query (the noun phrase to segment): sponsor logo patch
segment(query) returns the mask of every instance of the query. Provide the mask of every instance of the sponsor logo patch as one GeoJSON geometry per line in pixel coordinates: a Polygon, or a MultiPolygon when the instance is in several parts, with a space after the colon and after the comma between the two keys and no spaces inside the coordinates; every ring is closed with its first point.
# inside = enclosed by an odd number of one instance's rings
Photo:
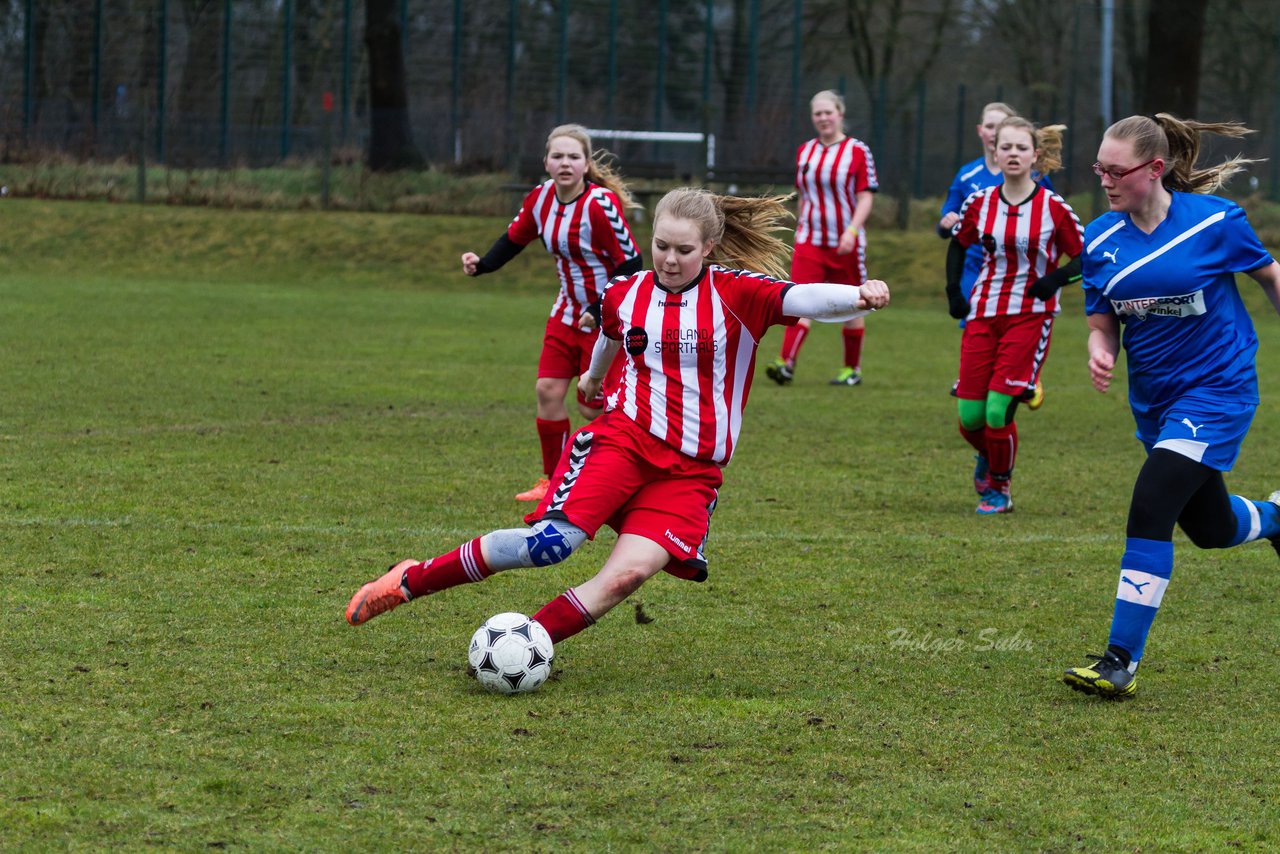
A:
{"type": "Polygon", "coordinates": [[[638,326],[634,326],[626,332],[625,341],[625,346],[628,353],[632,355],[639,355],[643,353],[648,345],[649,337],[644,327],[638,326]]]}
{"type": "Polygon", "coordinates": [[[1175,296],[1150,297],[1122,300],[1111,300],[1113,308],[1117,315],[1129,315],[1141,320],[1149,316],[1173,317],[1178,318],[1196,316],[1205,314],[1206,310],[1203,291],[1197,291],[1190,294],[1175,296]]]}

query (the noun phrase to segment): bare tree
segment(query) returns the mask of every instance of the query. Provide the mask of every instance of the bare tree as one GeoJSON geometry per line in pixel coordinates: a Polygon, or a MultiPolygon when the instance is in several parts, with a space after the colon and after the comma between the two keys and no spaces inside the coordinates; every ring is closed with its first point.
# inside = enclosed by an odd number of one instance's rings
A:
{"type": "Polygon", "coordinates": [[[208,154],[208,140],[218,138],[215,133],[220,75],[219,53],[222,40],[222,4],[216,0],[182,0],[179,12],[187,34],[186,50],[177,84],[175,125],[168,152],[168,159],[172,165],[188,168],[199,164],[208,154]]]}
{"type": "Polygon", "coordinates": [[[1205,16],[1208,0],[1164,0],[1150,4],[1147,20],[1148,46],[1145,78],[1139,110],[1145,113],[1161,111],[1181,116],[1195,115],[1198,101],[1205,16]]]}
{"type": "Polygon", "coordinates": [[[988,66],[1008,75],[1007,83],[1015,84],[1030,97],[1029,103],[1015,105],[1027,116],[1036,120],[1059,121],[1060,97],[1065,93],[1070,69],[1070,43],[1075,7],[1065,3],[1031,3],[1014,0],[979,0],[975,5],[975,19],[983,30],[980,50],[983,56],[999,58],[988,62],[988,66]]]}
{"type": "Polygon", "coordinates": [[[369,61],[370,105],[370,139],[368,157],[369,167],[375,171],[389,171],[422,166],[423,160],[413,141],[409,118],[407,87],[401,28],[398,20],[396,0],[366,0],[366,27],[365,38],[369,61]]]}

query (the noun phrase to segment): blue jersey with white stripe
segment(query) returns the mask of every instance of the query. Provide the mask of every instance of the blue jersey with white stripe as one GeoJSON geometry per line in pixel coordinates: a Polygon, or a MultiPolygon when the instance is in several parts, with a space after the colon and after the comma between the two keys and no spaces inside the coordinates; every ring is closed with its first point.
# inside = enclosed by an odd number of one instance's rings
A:
{"type": "MultiPolygon", "coordinates": [[[[998,170],[994,172],[989,171],[983,156],[961,166],[952,182],[941,208],[941,215],[960,211],[965,200],[972,194],[986,188],[997,186],[1003,183],[1003,174],[998,170]]],[[[975,244],[967,249],[961,281],[963,297],[968,298],[981,267],[983,254],[981,244],[975,244]]],[[[1047,175],[1032,174],[1036,181],[1047,189],[1054,190],[1053,186],[1047,175]]]]}
{"type": "Polygon", "coordinates": [[[1258,404],[1255,362],[1257,343],[1254,327],[1237,290],[1234,273],[1252,271],[1273,262],[1237,204],[1216,196],[1175,192],[1166,219],[1149,235],[1134,225],[1128,214],[1110,211],[1086,226],[1083,271],[1086,314],[1113,312],[1123,327],[1122,344],[1127,356],[1130,404],[1137,416],[1158,411],[1187,396],[1212,403],[1258,404]]]}

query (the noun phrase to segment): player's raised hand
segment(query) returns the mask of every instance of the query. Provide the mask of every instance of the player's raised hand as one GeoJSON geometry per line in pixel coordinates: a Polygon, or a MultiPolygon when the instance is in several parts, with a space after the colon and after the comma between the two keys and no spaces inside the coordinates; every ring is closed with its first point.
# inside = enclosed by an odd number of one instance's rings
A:
{"type": "Polygon", "coordinates": [[[890,300],[890,294],[888,286],[884,281],[871,279],[860,286],[859,295],[859,309],[869,309],[873,310],[887,306],[890,300]]]}
{"type": "Polygon", "coordinates": [[[477,275],[477,268],[480,258],[475,252],[466,252],[461,255],[461,260],[464,273],[469,276],[473,276],[477,275]]]}

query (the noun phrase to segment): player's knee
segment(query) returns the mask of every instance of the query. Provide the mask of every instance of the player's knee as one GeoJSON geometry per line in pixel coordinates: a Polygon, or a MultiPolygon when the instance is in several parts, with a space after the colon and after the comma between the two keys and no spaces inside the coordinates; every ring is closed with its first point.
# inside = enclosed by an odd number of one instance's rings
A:
{"type": "Polygon", "coordinates": [[[539,404],[544,406],[562,404],[567,390],[567,382],[558,378],[540,377],[535,384],[535,393],[539,404]]]}
{"type": "Polygon", "coordinates": [[[621,567],[611,571],[605,580],[605,584],[608,598],[614,601],[622,601],[639,589],[652,574],[641,567],[621,567]]]}
{"type": "Polygon", "coordinates": [[[1184,523],[1180,526],[1192,544],[1201,549],[1220,549],[1227,548],[1232,545],[1232,536],[1234,530],[1201,527],[1184,523]]]}
{"type": "Polygon", "coordinates": [[[586,539],[586,532],[567,521],[543,519],[536,523],[529,529],[525,538],[525,543],[531,564],[535,566],[547,566],[556,564],[568,558],[586,539]]]}
{"type": "Polygon", "coordinates": [[[959,421],[962,428],[967,431],[977,431],[983,429],[986,424],[984,407],[980,401],[962,399],[958,400],[957,408],[959,421]]]}
{"type": "Polygon", "coordinates": [[[993,429],[999,429],[1008,425],[1013,419],[1017,404],[1017,400],[1005,395],[993,395],[988,397],[985,413],[985,421],[987,426],[993,429]]]}
{"type": "Polygon", "coordinates": [[[592,420],[601,414],[603,410],[599,408],[593,408],[584,404],[579,403],[579,411],[582,416],[589,421],[592,420]]]}

